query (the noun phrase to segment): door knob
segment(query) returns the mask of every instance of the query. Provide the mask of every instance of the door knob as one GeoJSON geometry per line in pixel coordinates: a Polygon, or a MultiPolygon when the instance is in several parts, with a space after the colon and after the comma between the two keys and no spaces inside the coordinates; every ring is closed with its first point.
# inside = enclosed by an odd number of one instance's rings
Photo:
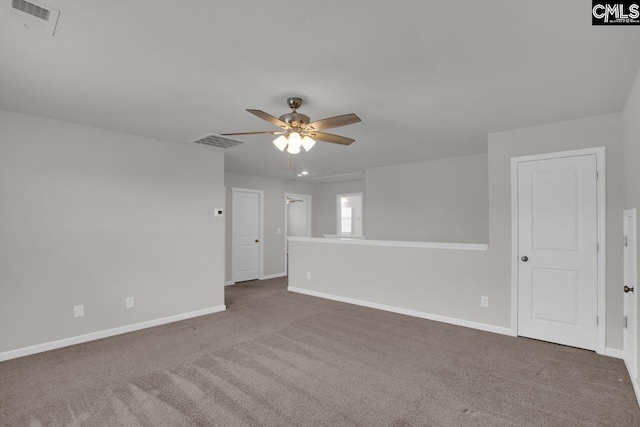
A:
{"type": "Polygon", "coordinates": [[[258,243],[259,243],[259,239],[255,239],[255,242],[258,243]]]}
{"type": "Polygon", "coordinates": [[[625,293],[632,292],[634,292],[634,287],[630,287],[626,285],[625,284],[624,289],[623,287],[625,293]]]}
{"type": "Polygon", "coordinates": [[[525,255],[526,256],[522,256],[521,259],[523,262],[527,262],[528,261],[528,257],[525,255]]]}

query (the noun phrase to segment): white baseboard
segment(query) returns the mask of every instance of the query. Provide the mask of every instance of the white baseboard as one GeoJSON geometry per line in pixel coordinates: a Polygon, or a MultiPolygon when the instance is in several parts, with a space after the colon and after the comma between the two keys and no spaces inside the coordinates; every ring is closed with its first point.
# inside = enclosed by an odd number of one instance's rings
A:
{"type": "Polygon", "coordinates": [[[611,357],[620,359],[624,359],[624,351],[619,349],[611,348],[606,347],[604,355],[611,357]]]}
{"type": "Polygon", "coordinates": [[[279,274],[266,275],[259,278],[259,280],[265,280],[277,278],[284,277],[288,276],[287,275],[287,273],[277,273],[279,274]]]}
{"type": "Polygon", "coordinates": [[[415,317],[442,322],[495,333],[512,336],[512,332],[510,328],[501,327],[493,325],[475,322],[433,314],[407,309],[401,308],[375,303],[349,298],[293,287],[288,287],[289,291],[322,298],[338,301],[361,306],[382,310],[415,317]]]}
{"type": "Polygon", "coordinates": [[[148,321],[138,323],[82,335],[45,343],[0,353],[0,362],[47,351],[104,338],[148,328],[205,315],[225,311],[227,307],[224,305],[208,308],[148,321]]]}
{"type": "Polygon", "coordinates": [[[638,383],[637,379],[631,376],[631,372],[627,363],[626,359],[623,359],[632,383],[636,398],[638,402],[639,408],[640,406],[640,386],[638,383]]]}
{"type": "Polygon", "coordinates": [[[224,286],[228,286],[233,285],[236,283],[233,281],[226,281],[224,285],[224,286]]]}

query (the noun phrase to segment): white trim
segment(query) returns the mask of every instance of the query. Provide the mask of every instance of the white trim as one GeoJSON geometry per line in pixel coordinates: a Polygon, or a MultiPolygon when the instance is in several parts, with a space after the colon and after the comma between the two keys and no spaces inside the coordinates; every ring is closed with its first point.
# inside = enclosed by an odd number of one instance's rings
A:
{"type": "Polygon", "coordinates": [[[47,351],[100,339],[157,326],[201,316],[219,312],[227,310],[225,305],[218,306],[166,317],[105,330],[68,338],[13,350],[0,353],[0,362],[47,351]]]}
{"type": "Polygon", "coordinates": [[[259,280],[266,280],[278,278],[287,276],[287,275],[286,271],[285,273],[281,273],[269,275],[266,275],[259,278],[259,280]]]}
{"type": "Polygon", "coordinates": [[[511,332],[513,336],[517,336],[518,326],[518,287],[519,279],[518,275],[519,229],[519,224],[518,219],[519,215],[518,208],[518,166],[515,158],[511,158],[511,165],[511,227],[512,246],[511,250],[511,332]]]}
{"type": "Polygon", "coordinates": [[[263,229],[264,227],[264,191],[262,190],[239,188],[233,187],[232,190],[231,202],[232,206],[231,218],[232,238],[232,251],[231,255],[232,259],[232,281],[236,282],[236,266],[235,251],[236,241],[234,229],[234,224],[235,208],[234,203],[235,199],[234,195],[238,192],[245,192],[254,193],[259,195],[259,234],[259,264],[258,279],[263,276],[264,253],[263,255],[264,243],[263,229]]]}
{"type": "Polygon", "coordinates": [[[624,359],[624,354],[623,350],[614,348],[609,348],[608,346],[605,350],[604,355],[607,356],[619,359],[624,359]]]}
{"type": "MultiPolygon", "coordinates": [[[[623,350],[624,359],[630,375],[633,379],[633,373],[638,374],[638,364],[637,360],[638,356],[638,349],[637,336],[633,336],[629,334],[627,329],[625,332],[623,329],[623,348],[631,346],[635,351],[626,352],[623,350]],[[634,352],[633,358],[629,361],[630,352],[634,352]],[[630,338],[631,342],[627,343],[625,337],[630,338]],[[635,369],[629,369],[630,366],[635,369]]],[[[625,246],[623,249],[623,257],[624,261],[623,265],[624,269],[623,285],[631,286],[636,288],[636,292],[634,292],[630,295],[628,294],[623,298],[631,298],[632,300],[630,306],[635,306],[636,314],[635,312],[636,321],[638,320],[637,299],[638,284],[637,281],[637,270],[636,273],[636,282],[632,283],[629,283],[626,276],[627,266],[627,256],[626,252],[631,248],[625,246]]],[[[637,211],[634,207],[633,209],[627,209],[623,211],[623,235],[628,236],[629,232],[626,219],[628,218],[632,218],[636,229],[636,236],[633,236],[636,243],[636,252],[637,250],[637,211]]],[[[631,254],[634,264],[637,264],[637,254],[631,254]]],[[[623,309],[623,315],[627,317],[626,308],[626,302],[623,309]]],[[[639,325],[637,324],[636,328],[636,332],[639,325]]],[[[640,400],[640,395],[638,397],[640,400]]]]}
{"type": "Polygon", "coordinates": [[[287,197],[294,197],[305,198],[308,204],[307,211],[307,227],[306,231],[307,237],[311,237],[312,233],[312,220],[313,216],[312,205],[312,196],[308,195],[293,193],[285,193],[285,203],[284,220],[285,218],[284,227],[284,244],[285,248],[284,255],[284,275],[286,276],[288,272],[288,240],[287,242],[288,234],[288,217],[287,202],[286,204],[287,197]]]}
{"type": "Polygon", "coordinates": [[[365,240],[367,236],[361,236],[347,235],[349,236],[342,235],[328,234],[324,234],[323,238],[338,239],[352,240],[356,239],[361,240],[365,240]]]}
{"type": "Polygon", "coordinates": [[[224,286],[228,286],[235,285],[235,282],[233,281],[226,281],[224,285],[224,286]]]}
{"type": "Polygon", "coordinates": [[[626,360],[624,358],[625,367],[626,367],[629,374],[630,378],[634,391],[639,407],[640,405],[640,386],[638,383],[637,379],[632,377],[630,373],[631,372],[628,365],[626,360]]]}
{"type": "Polygon", "coordinates": [[[424,242],[400,241],[365,240],[359,239],[351,239],[347,236],[343,236],[338,239],[322,238],[289,237],[288,241],[336,244],[359,245],[372,246],[395,247],[417,248],[436,249],[478,250],[485,251],[489,248],[487,244],[452,243],[424,242]]]}
{"type": "Polygon", "coordinates": [[[597,314],[599,318],[596,348],[596,354],[606,354],[606,240],[606,168],[605,147],[597,147],[584,149],[517,157],[511,158],[511,179],[512,243],[511,256],[512,260],[511,313],[511,327],[513,336],[517,336],[518,284],[518,248],[519,244],[518,237],[518,205],[517,195],[518,180],[517,169],[518,163],[523,162],[587,155],[596,155],[596,168],[598,172],[597,190],[598,240],[599,245],[598,262],[598,303],[597,314]]]}
{"type": "Polygon", "coordinates": [[[350,235],[345,235],[341,233],[341,197],[357,196],[361,196],[361,209],[363,213],[362,218],[363,216],[362,229],[362,233],[365,234],[364,213],[364,192],[358,192],[356,193],[345,193],[336,195],[336,232],[338,235],[347,237],[350,235]]]}
{"type": "Polygon", "coordinates": [[[406,309],[344,297],[293,287],[287,287],[288,291],[341,302],[377,309],[410,316],[461,326],[495,333],[505,335],[511,335],[511,330],[508,328],[482,323],[470,321],[422,312],[414,310],[406,309]]]}

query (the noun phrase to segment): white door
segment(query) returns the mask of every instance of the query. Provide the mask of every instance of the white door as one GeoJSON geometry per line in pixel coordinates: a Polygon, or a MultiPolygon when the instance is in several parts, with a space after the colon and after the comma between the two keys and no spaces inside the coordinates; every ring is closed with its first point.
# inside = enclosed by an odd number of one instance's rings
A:
{"type": "Polygon", "coordinates": [[[233,281],[238,282],[258,279],[260,275],[261,253],[261,231],[262,209],[262,192],[255,190],[232,189],[232,246],[232,255],[233,281]]]}
{"type": "Polygon", "coordinates": [[[518,335],[586,349],[595,350],[597,345],[597,293],[598,289],[597,220],[597,177],[596,154],[519,162],[518,167],[518,311],[518,335]]]}
{"type": "Polygon", "coordinates": [[[635,378],[637,374],[637,296],[638,289],[637,272],[637,232],[636,209],[624,211],[624,285],[623,289],[624,295],[624,331],[623,335],[624,339],[624,357],[631,376],[635,378]]]}

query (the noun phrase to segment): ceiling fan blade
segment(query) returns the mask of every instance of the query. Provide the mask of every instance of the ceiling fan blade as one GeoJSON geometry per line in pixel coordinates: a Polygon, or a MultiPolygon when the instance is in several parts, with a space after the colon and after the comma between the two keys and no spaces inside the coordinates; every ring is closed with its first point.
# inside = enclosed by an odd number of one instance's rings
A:
{"type": "Polygon", "coordinates": [[[279,127],[286,128],[287,128],[287,124],[275,117],[263,111],[259,110],[247,109],[248,112],[279,127]]]}
{"type": "Polygon", "coordinates": [[[308,132],[311,138],[322,141],[344,145],[348,145],[352,144],[355,140],[350,138],[321,132],[308,132]]]}
{"type": "Polygon", "coordinates": [[[361,120],[357,115],[353,114],[347,114],[343,115],[327,118],[313,122],[307,125],[307,128],[311,127],[315,130],[322,130],[334,128],[348,125],[360,122],[361,120]]]}
{"type": "Polygon", "coordinates": [[[260,131],[258,132],[250,132],[230,133],[224,133],[219,135],[225,136],[244,135],[267,134],[274,134],[274,135],[278,134],[282,134],[285,132],[283,131],[260,131]]]}

